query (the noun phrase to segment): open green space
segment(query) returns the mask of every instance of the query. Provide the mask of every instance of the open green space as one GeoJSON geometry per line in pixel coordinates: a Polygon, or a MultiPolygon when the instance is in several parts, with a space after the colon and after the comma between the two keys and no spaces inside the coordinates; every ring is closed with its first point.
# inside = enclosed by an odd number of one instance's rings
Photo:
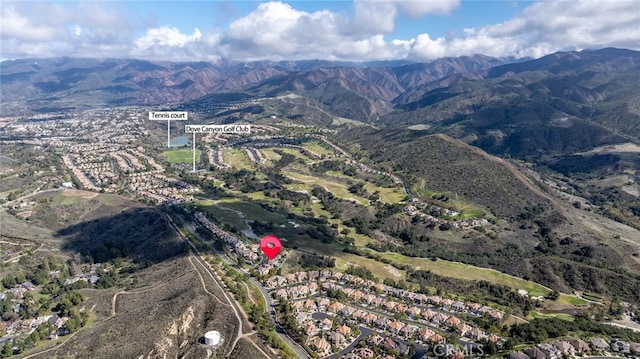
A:
{"type": "MultiPolygon", "coordinates": [[[[175,164],[184,163],[193,163],[193,153],[192,149],[174,149],[172,150],[163,151],[162,154],[170,163],[177,163],[175,164]]],[[[199,161],[201,151],[197,149],[195,154],[196,158],[196,161],[199,161]]]]}
{"type": "Polygon", "coordinates": [[[462,218],[465,219],[479,218],[483,216],[485,212],[482,209],[470,207],[466,207],[468,208],[464,208],[461,210],[462,218]]]}
{"type": "Polygon", "coordinates": [[[350,176],[346,175],[341,171],[327,171],[324,173],[328,176],[342,178],[353,178],[350,176]]]}
{"type": "Polygon", "coordinates": [[[603,300],[603,299],[600,295],[593,293],[588,293],[586,292],[582,294],[582,296],[584,299],[601,303],[603,300]]]}
{"type": "Polygon", "coordinates": [[[389,188],[377,186],[372,183],[366,183],[365,188],[369,193],[373,193],[378,190],[379,196],[381,201],[387,203],[393,204],[398,203],[405,199],[406,195],[405,195],[403,190],[399,187],[389,188]]]}
{"type": "Polygon", "coordinates": [[[281,157],[281,155],[275,152],[273,148],[268,148],[264,149],[261,149],[261,151],[264,157],[269,161],[278,161],[281,157]]]}
{"type": "Polygon", "coordinates": [[[305,238],[302,236],[290,235],[285,240],[285,246],[302,249],[304,251],[333,257],[336,261],[336,269],[344,271],[350,266],[360,266],[369,269],[377,279],[382,280],[387,278],[395,280],[406,278],[406,271],[399,270],[389,265],[384,264],[372,259],[345,252],[343,252],[339,246],[327,244],[321,242],[317,240],[305,238]]]}
{"type": "Polygon", "coordinates": [[[498,284],[506,285],[516,290],[524,289],[528,292],[530,296],[544,296],[549,293],[549,290],[539,284],[519,278],[491,269],[473,266],[461,263],[448,261],[439,259],[434,261],[426,258],[416,258],[405,256],[398,253],[386,252],[379,254],[384,258],[391,260],[395,263],[409,265],[415,268],[419,268],[423,270],[429,270],[438,275],[467,280],[483,280],[498,284]]]}
{"type": "Polygon", "coordinates": [[[287,185],[287,189],[294,190],[306,190],[310,191],[315,186],[320,186],[332,193],[338,198],[354,200],[363,205],[370,205],[369,200],[350,193],[345,185],[340,183],[330,181],[326,179],[283,170],[284,175],[296,181],[302,182],[302,184],[295,184],[287,185]]]}
{"type": "Polygon", "coordinates": [[[373,273],[375,277],[381,280],[386,279],[392,279],[396,281],[402,279],[406,278],[406,271],[398,270],[393,267],[368,258],[344,252],[334,255],[336,259],[336,268],[344,271],[350,266],[358,266],[367,268],[373,273]]]}
{"type": "Polygon", "coordinates": [[[224,160],[227,164],[237,169],[254,170],[255,168],[253,162],[249,158],[245,151],[240,149],[230,149],[228,148],[223,150],[223,154],[224,160]]]}
{"type": "Polygon", "coordinates": [[[223,200],[218,203],[218,206],[226,208],[235,211],[239,216],[240,212],[246,219],[255,221],[268,222],[272,222],[277,225],[281,225],[286,223],[286,217],[279,213],[273,212],[253,203],[241,201],[229,201],[223,200]]]}
{"type": "Polygon", "coordinates": [[[80,204],[86,201],[87,200],[83,198],[78,196],[67,196],[62,193],[57,193],[54,197],[51,203],[52,208],[53,207],[63,205],[75,205],[80,204]]]}
{"type": "Polygon", "coordinates": [[[323,155],[327,157],[331,156],[335,153],[333,151],[328,149],[320,144],[320,142],[316,140],[311,140],[313,141],[307,141],[302,144],[302,146],[312,152],[317,154],[321,156],[323,155]]]}
{"type": "Polygon", "coordinates": [[[252,200],[257,201],[274,203],[278,202],[278,199],[266,196],[263,192],[253,192],[251,193],[243,193],[241,194],[245,196],[252,200]]]}
{"type": "Polygon", "coordinates": [[[557,302],[564,304],[567,304],[576,306],[580,306],[587,305],[588,303],[589,302],[579,297],[573,295],[561,294],[557,300],[557,302]]]}
{"type": "Polygon", "coordinates": [[[284,147],[286,148],[281,148],[279,149],[283,151],[282,152],[290,154],[298,158],[303,160],[306,163],[310,164],[315,162],[315,160],[310,158],[303,153],[298,149],[294,148],[288,148],[284,147]]]}
{"type": "Polygon", "coordinates": [[[226,208],[214,204],[212,205],[199,206],[200,210],[204,212],[210,213],[216,220],[220,222],[234,227],[240,230],[249,229],[243,218],[236,212],[230,209],[226,208]]]}
{"type": "Polygon", "coordinates": [[[528,321],[537,318],[545,319],[548,318],[556,318],[569,321],[573,321],[574,317],[568,314],[564,313],[542,313],[535,311],[530,311],[528,316],[527,317],[528,321]]]}

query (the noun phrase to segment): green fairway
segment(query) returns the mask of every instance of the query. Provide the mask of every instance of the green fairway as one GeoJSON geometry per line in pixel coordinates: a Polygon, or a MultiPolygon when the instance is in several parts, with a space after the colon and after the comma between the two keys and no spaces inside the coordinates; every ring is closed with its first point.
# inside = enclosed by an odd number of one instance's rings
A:
{"type": "Polygon", "coordinates": [[[263,156],[269,161],[273,162],[278,161],[281,157],[281,155],[275,152],[273,148],[268,148],[264,149],[261,149],[263,156]]]}
{"type": "Polygon", "coordinates": [[[240,201],[219,201],[218,206],[242,213],[245,218],[251,220],[265,222],[272,222],[277,225],[281,225],[286,223],[286,217],[278,213],[270,211],[258,205],[252,203],[240,201]]]}
{"type": "Polygon", "coordinates": [[[305,163],[309,164],[314,162],[315,160],[310,158],[299,150],[300,149],[294,148],[281,148],[280,150],[285,153],[291,154],[292,155],[303,160],[305,163]]]}
{"type": "Polygon", "coordinates": [[[325,158],[327,158],[334,155],[334,151],[328,149],[321,145],[319,141],[315,140],[311,140],[313,141],[307,141],[302,144],[302,146],[312,152],[321,156],[325,155],[325,158]]]}
{"type": "Polygon", "coordinates": [[[393,204],[401,202],[406,196],[403,190],[399,187],[389,188],[376,186],[375,184],[371,183],[366,183],[365,188],[369,193],[374,193],[375,191],[379,191],[379,196],[381,201],[386,203],[393,204]]]}
{"type": "Polygon", "coordinates": [[[386,252],[379,254],[384,258],[390,259],[396,263],[410,265],[415,268],[418,267],[423,270],[429,270],[435,274],[443,276],[467,280],[483,280],[498,284],[506,285],[516,290],[524,289],[528,292],[530,296],[544,296],[548,294],[550,290],[539,284],[519,278],[491,269],[473,266],[461,263],[448,261],[439,259],[435,261],[425,258],[414,258],[391,252],[386,252]]]}
{"type": "Polygon", "coordinates": [[[535,311],[531,311],[527,317],[528,321],[537,318],[545,319],[548,318],[556,318],[569,321],[573,321],[574,317],[568,314],[562,313],[542,313],[535,311]]]}
{"type": "MultiPolygon", "coordinates": [[[[163,151],[163,156],[171,163],[177,163],[175,164],[184,163],[193,163],[193,153],[192,149],[175,149],[171,150],[163,151]]],[[[196,149],[195,157],[198,164],[200,157],[200,150],[196,149]]]]}
{"type": "Polygon", "coordinates": [[[287,188],[291,190],[306,190],[310,191],[314,186],[319,186],[324,188],[328,191],[332,193],[337,197],[344,199],[350,199],[364,205],[368,205],[370,204],[369,200],[350,193],[344,184],[330,181],[326,179],[286,171],[282,171],[284,175],[292,179],[304,183],[302,184],[297,184],[287,185],[287,188]]]}
{"type": "Polygon", "coordinates": [[[245,151],[240,149],[225,149],[223,152],[224,161],[229,165],[236,169],[244,169],[254,171],[255,167],[253,163],[249,158],[245,151]]]}
{"type": "Polygon", "coordinates": [[[217,205],[211,205],[209,206],[200,206],[200,211],[207,212],[214,216],[220,222],[234,227],[239,230],[249,229],[244,220],[237,212],[232,210],[228,208],[221,207],[217,205]]]}
{"type": "Polygon", "coordinates": [[[561,294],[557,301],[560,303],[572,305],[579,306],[587,305],[589,303],[587,301],[583,299],[576,296],[571,295],[561,294]]]}

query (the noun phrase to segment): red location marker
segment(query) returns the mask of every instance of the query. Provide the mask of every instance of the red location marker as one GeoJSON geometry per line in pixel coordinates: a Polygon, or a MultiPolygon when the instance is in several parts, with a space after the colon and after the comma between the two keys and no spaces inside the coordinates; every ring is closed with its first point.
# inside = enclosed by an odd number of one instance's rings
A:
{"type": "Polygon", "coordinates": [[[276,257],[279,252],[281,251],[282,245],[279,239],[275,236],[271,235],[266,235],[268,236],[263,237],[260,243],[260,247],[263,252],[270,260],[276,257]]]}

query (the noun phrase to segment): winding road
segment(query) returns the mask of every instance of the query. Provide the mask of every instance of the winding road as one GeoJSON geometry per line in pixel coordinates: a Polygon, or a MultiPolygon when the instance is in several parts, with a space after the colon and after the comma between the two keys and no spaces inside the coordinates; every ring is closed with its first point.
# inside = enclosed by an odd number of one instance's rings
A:
{"type": "MultiPolygon", "coordinates": [[[[271,319],[274,324],[276,329],[276,333],[284,342],[299,358],[310,359],[311,357],[304,348],[303,348],[287,335],[283,331],[276,321],[273,303],[266,288],[261,283],[251,276],[248,271],[237,266],[238,265],[225,255],[226,254],[219,251],[212,246],[212,248],[226,264],[247,275],[248,280],[260,291],[266,305],[266,309],[269,314],[271,319]]],[[[199,238],[206,243],[211,243],[206,239],[201,237],[193,223],[189,223],[183,222],[184,228],[188,230],[190,233],[199,238]]],[[[234,346],[239,338],[239,337],[234,341],[234,346]]],[[[176,225],[172,221],[172,225],[176,225]]],[[[179,230],[175,226],[176,231],[179,230]]],[[[193,249],[193,245],[189,242],[193,249]]]]}

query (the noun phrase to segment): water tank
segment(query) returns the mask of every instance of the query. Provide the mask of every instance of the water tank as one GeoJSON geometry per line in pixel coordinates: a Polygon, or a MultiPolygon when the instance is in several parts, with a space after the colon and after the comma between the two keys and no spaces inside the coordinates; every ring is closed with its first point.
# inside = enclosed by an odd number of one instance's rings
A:
{"type": "Polygon", "coordinates": [[[221,337],[220,332],[216,331],[210,331],[205,333],[204,337],[205,343],[205,345],[212,346],[218,345],[220,342],[221,337]]]}

